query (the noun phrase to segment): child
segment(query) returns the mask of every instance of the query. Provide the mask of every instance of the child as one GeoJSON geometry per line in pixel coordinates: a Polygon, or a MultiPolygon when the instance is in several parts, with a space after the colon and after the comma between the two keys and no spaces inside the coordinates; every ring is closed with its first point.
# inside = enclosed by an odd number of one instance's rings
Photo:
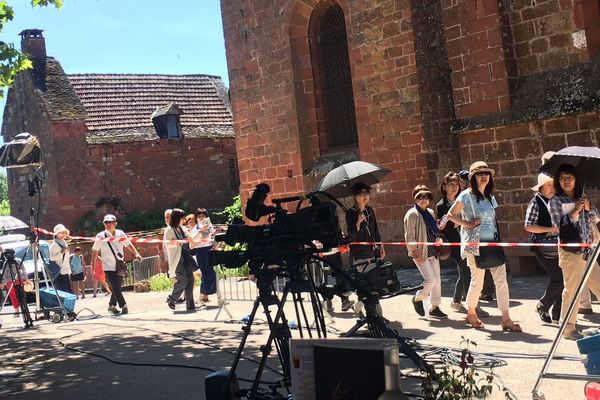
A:
{"type": "Polygon", "coordinates": [[[79,298],[79,290],[81,293],[81,299],[85,298],[85,289],[84,285],[85,279],[83,271],[84,262],[83,261],[82,251],[80,247],[76,247],[74,254],[70,254],[70,263],[71,273],[72,289],[74,294],[79,298]]]}
{"type": "Polygon", "coordinates": [[[92,267],[93,291],[93,297],[96,297],[98,291],[102,292],[102,288],[104,288],[105,294],[106,296],[112,293],[106,280],[105,274],[103,270],[101,257],[98,257],[96,263],[92,267]],[[101,288],[98,290],[98,283],[100,283],[101,288]]]}

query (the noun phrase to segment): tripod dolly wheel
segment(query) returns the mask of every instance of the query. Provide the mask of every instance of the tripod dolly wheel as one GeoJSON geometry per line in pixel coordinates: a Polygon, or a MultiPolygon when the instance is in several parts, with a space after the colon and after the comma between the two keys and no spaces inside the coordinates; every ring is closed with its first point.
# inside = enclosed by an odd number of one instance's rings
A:
{"type": "Polygon", "coordinates": [[[54,323],[58,323],[62,321],[63,317],[62,313],[55,312],[52,316],[52,322],[54,323]]]}

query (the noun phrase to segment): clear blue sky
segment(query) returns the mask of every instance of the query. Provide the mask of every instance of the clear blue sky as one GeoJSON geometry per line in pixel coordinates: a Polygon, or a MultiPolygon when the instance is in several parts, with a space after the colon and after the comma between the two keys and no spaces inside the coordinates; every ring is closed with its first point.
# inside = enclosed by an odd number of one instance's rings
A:
{"type": "MultiPolygon", "coordinates": [[[[65,0],[63,7],[59,10],[52,6],[45,8],[31,8],[29,0],[8,0],[15,12],[15,19],[6,25],[0,40],[13,43],[20,49],[20,38],[17,34],[24,29],[33,28],[43,29],[48,55],[56,58],[61,64],[66,73],[149,73],[172,74],[208,74],[221,76],[229,87],[219,0],[65,0]]],[[[0,106],[4,110],[4,101],[0,106]]]]}

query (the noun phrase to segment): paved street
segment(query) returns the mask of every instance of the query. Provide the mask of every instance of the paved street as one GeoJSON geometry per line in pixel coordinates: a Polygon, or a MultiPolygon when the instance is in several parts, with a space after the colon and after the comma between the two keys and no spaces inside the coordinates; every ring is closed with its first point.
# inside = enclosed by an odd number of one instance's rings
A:
{"type": "MultiPolygon", "coordinates": [[[[127,316],[113,317],[106,312],[107,297],[79,299],[76,307],[80,320],[55,324],[45,321],[36,322],[33,329],[23,331],[21,319],[2,315],[0,381],[0,397],[18,400],[33,399],[147,399],[189,398],[204,399],[204,379],[207,370],[229,367],[241,334],[241,319],[250,312],[251,303],[247,301],[231,301],[227,307],[234,317],[232,323],[223,312],[215,322],[216,303],[206,310],[190,314],[180,311],[172,312],[166,307],[164,293],[129,293],[125,294],[131,311],[127,316]]],[[[494,369],[499,379],[518,399],[530,399],[533,385],[558,328],[540,322],[534,309],[537,299],[542,292],[547,278],[539,276],[511,279],[512,316],[524,329],[523,333],[501,333],[499,314],[494,303],[482,303],[483,308],[491,312],[491,317],[485,319],[486,328],[478,331],[467,327],[463,321],[464,315],[451,310],[449,306],[450,287],[456,276],[450,270],[443,270],[444,280],[442,309],[449,313],[449,320],[441,321],[418,317],[410,304],[410,295],[397,296],[382,302],[384,314],[400,332],[402,336],[413,338],[423,345],[458,348],[462,337],[478,342],[475,351],[490,354],[494,353],[508,364],[494,369]]],[[[547,400],[583,399],[583,382],[544,380],[541,389],[547,400]]],[[[578,355],[575,342],[562,341],[557,353],[569,359],[554,361],[550,371],[570,373],[586,373],[580,361],[568,360],[578,355]]],[[[251,360],[258,359],[258,347],[269,333],[262,317],[248,342],[246,356],[251,360]]],[[[335,323],[330,324],[331,332],[347,330],[356,321],[352,313],[334,312],[335,323]]],[[[240,378],[250,378],[255,365],[252,361],[242,361],[238,370],[240,378]]],[[[600,323],[600,307],[594,305],[596,314],[580,321],[583,328],[600,323]]],[[[404,282],[420,282],[417,270],[403,270],[400,274],[404,282]]],[[[416,381],[403,379],[404,391],[416,392],[416,381]]],[[[491,399],[503,398],[504,394],[496,389],[491,399]]],[[[276,376],[267,370],[264,380],[273,380],[276,376]]],[[[334,304],[339,311],[339,301],[334,304]]]]}

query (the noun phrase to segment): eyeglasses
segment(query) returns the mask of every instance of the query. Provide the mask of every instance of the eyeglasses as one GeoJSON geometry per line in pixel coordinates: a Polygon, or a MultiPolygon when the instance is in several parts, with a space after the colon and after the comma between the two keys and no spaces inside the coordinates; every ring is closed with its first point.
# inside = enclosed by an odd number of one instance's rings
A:
{"type": "Polygon", "coordinates": [[[420,195],[416,197],[416,200],[420,201],[425,200],[430,200],[432,199],[431,196],[427,195],[420,195]]]}
{"type": "Polygon", "coordinates": [[[568,175],[570,176],[561,176],[559,179],[560,182],[568,182],[575,181],[575,177],[568,175]]]}
{"type": "Polygon", "coordinates": [[[488,172],[484,171],[485,172],[479,172],[475,173],[475,176],[481,177],[484,176],[488,176],[492,175],[488,172]]]}

